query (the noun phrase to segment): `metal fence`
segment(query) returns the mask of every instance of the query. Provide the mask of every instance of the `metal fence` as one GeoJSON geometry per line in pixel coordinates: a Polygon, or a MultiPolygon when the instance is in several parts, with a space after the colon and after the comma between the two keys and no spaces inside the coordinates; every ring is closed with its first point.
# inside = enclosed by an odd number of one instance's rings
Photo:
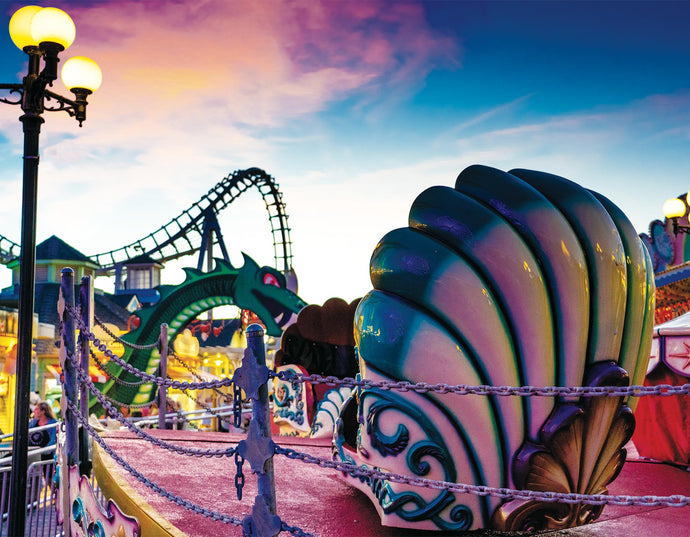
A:
{"type": "MultiPolygon", "coordinates": [[[[43,461],[39,460],[30,464],[27,471],[26,514],[25,537],[63,537],[62,525],[57,525],[56,513],[53,499],[55,495],[52,479],[55,471],[55,462],[51,460],[43,461]]],[[[0,493],[0,510],[2,514],[0,521],[0,537],[16,537],[8,535],[8,519],[11,466],[0,467],[0,482],[2,487],[0,493]]]]}

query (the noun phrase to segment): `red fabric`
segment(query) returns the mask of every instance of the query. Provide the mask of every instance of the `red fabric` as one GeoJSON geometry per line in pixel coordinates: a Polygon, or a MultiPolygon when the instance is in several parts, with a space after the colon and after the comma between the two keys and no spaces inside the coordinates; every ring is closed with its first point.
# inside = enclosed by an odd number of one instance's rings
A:
{"type": "MultiPolygon", "coordinates": [[[[682,465],[690,465],[690,397],[681,395],[670,396],[642,396],[635,411],[636,425],[633,441],[638,451],[641,456],[682,465]]],[[[651,386],[665,384],[676,386],[686,384],[688,379],[671,371],[661,362],[645,379],[644,386],[651,386]]]]}

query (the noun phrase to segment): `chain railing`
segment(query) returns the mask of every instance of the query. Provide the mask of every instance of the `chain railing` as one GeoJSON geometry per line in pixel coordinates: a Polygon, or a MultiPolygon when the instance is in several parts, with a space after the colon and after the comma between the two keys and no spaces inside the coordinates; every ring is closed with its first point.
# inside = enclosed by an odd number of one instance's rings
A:
{"type": "MultiPolygon", "coordinates": [[[[435,393],[442,394],[494,396],[585,397],[628,397],[690,395],[690,383],[677,386],[664,384],[652,386],[635,385],[631,386],[579,386],[575,387],[549,386],[538,387],[532,386],[516,386],[466,385],[465,384],[453,385],[443,383],[431,384],[423,382],[396,381],[361,379],[347,377],[343,378],[315,374],[307,375],[286,371],[277,372],[269,371],[269,379],[276,378],[286,382],[309,382],[313,384],[325,384],[331,386],[343,386],[353,388],[391,390],[400,392],[435,393]]],[[[193,382],[179,381],[150,374],[135,368],[113,353],[77,318],[75,321],[78,328],[85,331],[85,336],[111,360],[135,376],[158,385],[183,390],[201,390],[232,386],[232,377],[226,377],[216,381],[205,381],[193,382]]]]}
{"type": "MultiPolygon", "coordinates": [[[[182,382],[136,369],[112,352],[90,331],[77,314],[77,310],[68,306],[66,310],[85,338],[105,354],[108,358],[133,375],[159,386],[187,390],[212,389],[233,386],[235,394],[233,405],[236,420],[238,395],[241,388],[253,403],[254,418],[251,423],[247,438],[234,447],[218,450],[204,450],[177,446],[148,434],[125,418],[79,367],[77,355],[68,353],[69,360],[76,369],[80,383],[92,393],[110,416],[141,438],[171,452],[200,457],[234,457],[236,466],[235,485],[240,500],[244,483],[243,463],[248,460],[258,477],[259,492],[251,515],[242,520],[192,503],[153,483],[116,454],[89,424],[74,403],[68,402],[69,407],[95,441],[119,464],[148,487],[177,504],[213,519],[243,527],[244,534],[259,537],[270,537],[283,531],[299,537],[316,537],[302,529],[287,524],[275,514],[275,493],[273,489],[272,458],[275,453],[286,458],[359,477],[457,493],[554,503],[654,507],[690,507],[690,497],[678,494],[666,496],[648,495],[644,496],[548,492],[456,483],[392,473],[343,461],[326,459],[276,445],[270,438],[270,430],[266,430],[268,416],[267,381],[274,377],[286,382],[323,384],[370,390],[392,390],[404,392],[452,394],[459,395],[537,397],[628,397],[690,395],[690,385],[558,387],[463,385],[412,383],[405,381],[374,381],[367,379],[297,374],[290,372],[274,372],[257,362],[257,354],[263,346],[263,331],[252,326],[248,331],[248,342],[254,336],[253,348],[248,348],[242,365],[232,377],[206,383],[190,370],[198,382],[182,382]],[[262,517],[261,525],[256,523],[256,517],[262,517]]],[[[120,339],[122,345],[132,345],[120,339]]]]}

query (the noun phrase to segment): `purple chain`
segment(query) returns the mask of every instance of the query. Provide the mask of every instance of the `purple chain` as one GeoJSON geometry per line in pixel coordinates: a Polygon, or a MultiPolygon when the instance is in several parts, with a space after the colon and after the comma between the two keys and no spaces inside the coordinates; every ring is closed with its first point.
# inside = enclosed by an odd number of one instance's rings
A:
{"type": "Polygon", "coordinates": [[[300,528],[295,526],[290,526],[286,523],[282,521],[281,531],[289,532],[296,537],[317,537],[314,533],[306,532],[300,528]]]}
{"type": "Polygon", "coordinates": [[[296,374],[290,371],[274,372],[270,371],[269,378],[278,378],[286,382],[309,382],[337,386],[358,387],[364,389],[378,388],[384,390],[393,390],[403,392],[412,391],[420,393],[434,392],[443,394],[452,393],[459,395],[535,396],[609,396],[613,397],[630,396],[637,397],[649,395],[690,395],[690,383],[679,386],[666,385],[646,386],[612,386],[590,387],[542,387],[524,386],[520,387],[483,385],[475,386],[467,385],[429,384],[424,382],[412,383],[405,381],[387,381],[359,380],[352,378],[341,378],[330,376],[296,374]]]}
{"type": "Polygon", "coordinates": [[[92,349],[89,349],[90,355],[94,361],[100,371],[104,373],[108,378],[108,379],[112,380],[117,384],[129,387],[138,387],[149,382],[146,381],[132,382],[124,381],[115,376],[111,375],[112,374],[106,370],[105,366],[96,355],[92,349]]]}
{"type": "MultiPolygon", "coordinates": [[[[116,335],[105,326],[105,324],[94,315],[94,318],[97,324],[103,329],[106,334],[110,336],[116,341],[120,343],[125,346],[139,350],[147,350],[152,349],[158,347],[159,343],[158,340],[152,344],[142,345],[138,345],[124,340],[116,335]]],[[[76,317],[75,312],[71,311],[70,307],[66,305],[66,309],[76,320],[77,316],[76,317]]]]}
{"type": "Polygon", "coordinates": [[[590,495],[575,493],[544,492],[529,490],[518,490],[448,482],[408,476],[386,472],[349,463],[325,459],[296,451],[292,449],[275,446],[275,452],[294,460],[346,472],[356,477],[366,477],[427,488],[462,493],[467,493],[483,496],[494,496],[503,499],[522,499],[573,504],[580,503],[595,505],[644,506],[657,506],[680,507],[690,506],[690,498],[682,495],[658,496],[603,495],[605,494],[590,495]]]}
{"type": "MultiPolygon", "coordinates": [[[[201,401],[197,398],[184,391],[185,395],[199,406],[215,416],[224,423],[229,426],[231,423],[225,416],[221,416],[219,412],[215,410],[209,405],[201,401]]],[[[174,358],[176,362],[186,369],[198,380],[203,382],[203,378],[197,373],[195,369],[191,367],[187,364],[174,353],[170,353],[168,356],[174,358]]],[[[219,395],[225,397],[228,395],[214,387],[214,391],[219,395]]]]}
{"type": "Polygon", "coordinates": [[[146,440],[160,447],[179,454],[191,456],[204,457],[214,457],[233,456],[236,450],[234,447],[218,450],[205,450],[197,448],[185,448],[161,440],[147,433],[125,418],[106,398],[95,386],[88,376],[78,367],[77,361],[74,355],[68,352],[67,357],[75,367],[79,380],[85,384],[90,392],[95,395],[100,404],[105,408],[108,414],[142,439],[146,440]]]}
{"type": "MultiPolygon", "coordinates": [[[[268,378],[276,378],[288,382],[308,382],[355,388],[393,390],[402,392],[413,391],[420,393],[434,392],[443,394],[452,393],[459,395],[537,396],[582,396],[587,397],[600,396],[623,397],[627,396],[638,397],[650,395],[668,396],[673,395],[690,395],[690,383],[679,386],[666,385],[646,386],[609,386],[587,387],[560,387],[556,386],[542,387],[525,386],[519,387],[481,385],[477,386],[465,385],[431,384],[423,382],[413,383],[406,381],[374,381],[365,379],[341,378],[330,376],[296,374],[288,371],[275,372],[271,371],[268,378]]],[[[88,338],[112,360],[132,374],[159,385],[184,390],[196,390],[230,386],[233,379],[226,378],[219,381],[199,383],[180,382],[150,375],[135,368],[108,350],[88,329],[81,319],[76,318],[75,322],[88,338]]]]}
{"type": "Polygon", "coordinates": [[[139,472],[123,459],[99,436],[97,432],[88,422],[75,405],[68,401],[67,405],[91,436],[107,454],[128,472],[150,489],[167,499],[185,508],[203,516],[228,524],[242,526],[242,520],[236,517],[205,508],[170,492],[163,487],[151,481],[139,472]]]}

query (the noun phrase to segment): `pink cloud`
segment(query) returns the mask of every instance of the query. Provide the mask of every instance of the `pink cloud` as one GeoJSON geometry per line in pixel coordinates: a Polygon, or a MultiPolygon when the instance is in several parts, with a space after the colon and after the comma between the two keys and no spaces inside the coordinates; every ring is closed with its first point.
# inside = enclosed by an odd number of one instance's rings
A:
{"type": "Polygon", "coordinates": [[[72,53],[92,56],[100,63],[104,72],[104,85],[97,98],[112,110],[117,108],[122,112],[145,102],[145,111],[138,107],[137,114],[168,114],[173,99],[177,106],[212,107],[217,117],[248,124],[275,125],[295,116],[320,110],[329,103],[358,91],[377,91],[388,85],[417,85],[436,65],[457,66],[459,51],[454,41],[434,34],[426,23],[422,5],[391,2],[248,1],[209,0],[205,2],[100,2],[88,7],[69,9],[79,29],[72,53]]]}

